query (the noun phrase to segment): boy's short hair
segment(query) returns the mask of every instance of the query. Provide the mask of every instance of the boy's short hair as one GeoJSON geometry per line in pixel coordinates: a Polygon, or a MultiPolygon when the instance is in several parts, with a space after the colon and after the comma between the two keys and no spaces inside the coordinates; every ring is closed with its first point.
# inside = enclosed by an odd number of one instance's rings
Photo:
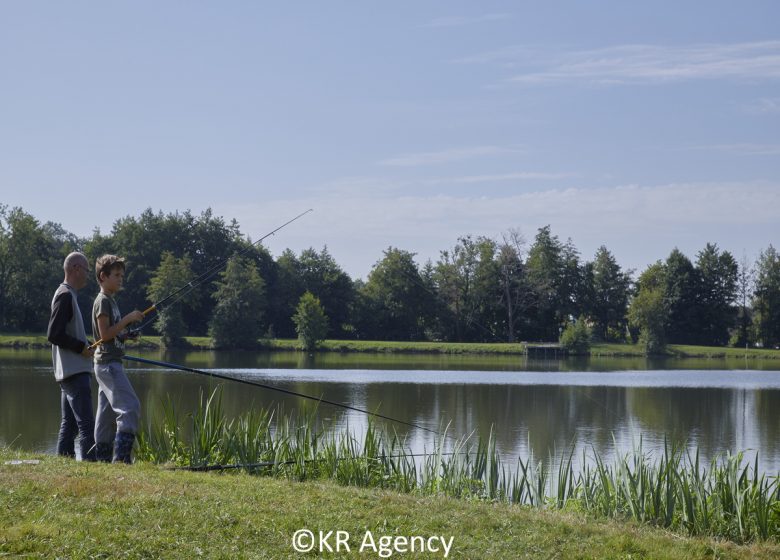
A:
{"type": "Polygon", "coordinates": [[[96,278],[99,284],[101,283],[101,274],[110,275],[113,270],[117,268],[124,270],[125,268],[125,259],[111,254],[105,254],[97,259],[95,268],[96,278]]]}

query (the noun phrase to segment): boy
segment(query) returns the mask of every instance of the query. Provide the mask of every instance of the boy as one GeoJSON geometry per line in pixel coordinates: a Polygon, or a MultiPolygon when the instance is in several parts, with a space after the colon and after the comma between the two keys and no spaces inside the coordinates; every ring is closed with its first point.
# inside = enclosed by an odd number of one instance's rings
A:
{"type": "Polygon", "coordinates": [[[124,354],[124,341],[128,336],[125,330],[129,324],[141,321],[144,317],[141,311],[135,310],[122,317],[114,297],[122,288],[125,269],[124,258],[106,254],[97,259],[95,269],[100,291],[93,304],[92,317],[93,336],[102,341],[98,346],[94,356],[95,372],[99,387],[98,404],[95,426],[97,460],[129,463],[140,416],[140,402],[125,373],[121,361],[124,354]]]}
{"type": "Polygon", "coordinates": [[[57,454],[75,458],[75,435],[79,434],[82,460],[95,461],[95,448],[93,436],[94,426],[94,418],[92,404],[90,373],[92,369],[92,351],[87,340],[82,315],[77,302],[77,292],[87,285],[89,267],[87,259],[82,253],[72,252],[63,260],[64,279],[54,294],[51,305],[51,313],[47,331],[47,339],[52,345],[52,358],[55,376],[61,390],[61,423],[58,437],[57,454]]]}

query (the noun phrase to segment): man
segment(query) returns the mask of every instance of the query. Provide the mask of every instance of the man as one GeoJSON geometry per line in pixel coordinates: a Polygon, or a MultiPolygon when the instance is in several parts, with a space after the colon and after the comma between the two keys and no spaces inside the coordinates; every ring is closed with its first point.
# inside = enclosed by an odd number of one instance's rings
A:
{"type": "Polygon", "coordinates": [[[78,291],[87,285],[89,272],[88,261],[82,253],[72,252],[65,259],[63,265],[65,277],[53,296],[47,335],[48,340],[52,345],[52,356],[55,378],[61,388],[61,423],[57,446],[57,453],[64,456],[75,457],[75,435],[79,435],[82,460],[95,461],[94,422],[94,415],[92,407],[91,382],[92,360],[93,353],[88,342],[82,317],[77,300],[78,291]]]}

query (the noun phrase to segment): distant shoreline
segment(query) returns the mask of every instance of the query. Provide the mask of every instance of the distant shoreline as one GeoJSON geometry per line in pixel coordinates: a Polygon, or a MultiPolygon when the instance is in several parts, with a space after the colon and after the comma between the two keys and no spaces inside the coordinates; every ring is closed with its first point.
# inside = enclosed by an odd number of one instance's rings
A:
{"type": "MultiPolygon", "coordinates": [[[[545,346],[541,343],[469,343],[423,342],[360,341],[354,340],[325,340],[319,346],[316,352],[400,354],[487,355],[527,355],[528,347],[545,346]]],[[[709,347],[703,346],[669,345],[666,354],[652,357],[665,358],[748,359],[755,360],[780,360],[780,350],[755,348],[709,347]]],[[[51,347],[44,334],[0,334],[0,349],[43,349],[51,347]]],[[[646,357],[639,345],[612,343],[592,343],[589,356],[594,357],[646,357]]],[[[297,339],[267,339],[258,341],[257,347],[247,350],[272,352],[277,351],[303,351],[297,339]]],[[[214,350],[210,337],[185,337],[185,345],[175,348],[182,350],[214,350]]],[[[138,342],[129,342],[128,347],[136,348],[161,349],[160,338],[156,336],[145,336],[138,342]]]]}

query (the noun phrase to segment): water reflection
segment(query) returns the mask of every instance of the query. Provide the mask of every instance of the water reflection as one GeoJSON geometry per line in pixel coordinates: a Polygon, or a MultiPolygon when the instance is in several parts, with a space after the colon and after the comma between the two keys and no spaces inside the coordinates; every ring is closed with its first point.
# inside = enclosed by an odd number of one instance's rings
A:
{"type": "MultiPolygon", "coordinates": [[[[646,450],[662,450],[665,438],[698,446],[705,459],[730,450],[760,450],[759,459],[764,471],[780,471],[780,371],[728,371],[723,362],[703,361],[720,368],[704,372],[699,360],[670,371],[654,371],[638,366],[636,359],[613,361],[608,369],[592,359],[586,362],[546,362],[518,367],[519,357],[486,358],[486,371],[479,371],[475,357],[318,355],[198,352],[146,356],[199,368],[209,368],[372,411],[434,429],[450,422],[449,432],[459,437],[474,432],[487,438],[492,425],[499,450],[506,459],[531,453],[542,459],[575,445],[579,451],[592,448],[607,457],[617,450],[628,450],[641,434],[646,450]]],[[[59,418],[59,392],[51,373],[47,351],[0,352],[0,443],[53,452],[59,418]]],[[[198,375],[127,363],[129,373],[142,401],[145,420],[160,416],[163,399],[172,398],[182,415],[192,410],[202,393],[223,385],[223,405],[228,415],[237,415],[253,407],[281,405],[288,411],[301,409],[306,401],[237,383],[219,382],[198,375]]],[[[366,416],[322,404],[318,410],[323,421],[359,431],[365,427],[366,416]]],[[[407,436],[415,452],[433,446],[430,434],[398,423],[391,428],[407,436]]]]}

